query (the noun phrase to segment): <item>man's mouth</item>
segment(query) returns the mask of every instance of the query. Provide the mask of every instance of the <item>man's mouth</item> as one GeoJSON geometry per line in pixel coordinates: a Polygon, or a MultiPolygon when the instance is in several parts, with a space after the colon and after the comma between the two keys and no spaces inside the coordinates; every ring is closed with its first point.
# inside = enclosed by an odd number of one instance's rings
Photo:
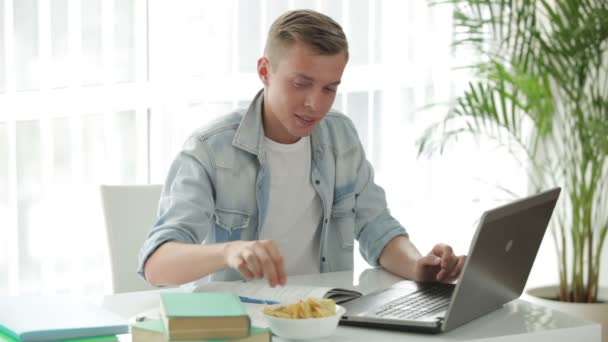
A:
{"type": "Polygon", "coordinates": [[[298,122],[303,126],[309,127],[310,126],[314,125],[314,124],[316,121],[316,119],[304,116],[298,115],[299,114],[294,114],[296,117],[298,122]]]}

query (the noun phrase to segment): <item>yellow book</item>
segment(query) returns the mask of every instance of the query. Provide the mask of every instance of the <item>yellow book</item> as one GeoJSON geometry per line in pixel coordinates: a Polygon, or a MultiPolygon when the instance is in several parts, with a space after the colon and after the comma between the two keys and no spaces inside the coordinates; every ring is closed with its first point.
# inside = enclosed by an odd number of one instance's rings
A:
{"type": "Polygon", "coordinates": [[[254,327],[250,327],[248,336],[237,338],[224,338],[208,339],[186,340],[169,340],[166,336],[163,322],[159,319],[139,322],[131,326],[132,342],[163,342],[167,341],[192,342],[221,342],[225,341],[236,342],[267,342],[271,341],[271,333],[269,329],[254,327]]]}

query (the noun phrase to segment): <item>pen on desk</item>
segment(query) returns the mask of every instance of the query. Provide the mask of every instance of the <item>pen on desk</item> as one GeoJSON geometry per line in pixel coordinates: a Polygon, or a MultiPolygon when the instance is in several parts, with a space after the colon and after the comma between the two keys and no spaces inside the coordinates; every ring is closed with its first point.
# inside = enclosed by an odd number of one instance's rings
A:
{"type": "Polygon", "coordinates": [[[273,304],[278,304],[280,303],[276,301],[257,299],[251,298],[243,296],[239,296],[241,302],[245,303],[262,304],[272,305],[273,304]]]}
{"type": "Polygon", "coordinates": [[[147,320],[147,317],[144,315],[138,315],[136,316],[135,317],[135,322],[143,322],[147,320]]]}

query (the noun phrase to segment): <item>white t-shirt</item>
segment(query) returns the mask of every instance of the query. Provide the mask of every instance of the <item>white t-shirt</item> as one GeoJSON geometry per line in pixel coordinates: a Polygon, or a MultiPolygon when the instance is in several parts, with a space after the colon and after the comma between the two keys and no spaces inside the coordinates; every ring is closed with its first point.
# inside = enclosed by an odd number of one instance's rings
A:
{"type": "Polygon", "coordinates": [[[311,182],[311,146],[309,137],[304,137],[294,144],[280,144],[265,137],[266,157],[269,165],[270,183],[269,200],[266,219],[260,233],[260,239],[268,239],[274,241],[283,257],[287,275],[307,274],[320,272],[319,265],[320,232],[319,225],[322,213],[321,199],[316,192],[311,182]]]}

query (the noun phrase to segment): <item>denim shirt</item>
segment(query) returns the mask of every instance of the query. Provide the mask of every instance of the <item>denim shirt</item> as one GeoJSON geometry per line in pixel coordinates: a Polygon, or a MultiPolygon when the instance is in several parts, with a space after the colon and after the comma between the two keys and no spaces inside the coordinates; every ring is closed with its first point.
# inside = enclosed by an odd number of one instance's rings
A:
{"type": "MultiPolygon", "coordinates": [[[[160,199],[158,219],[150,231],[140,251],[138,273],[144,278],[143,266],[148,257],[164,242],[175,241],[190,243],[219,243],[237,240],[257,240],[267,214],[270,173],[265,155],[262,115],[263,91],[259,91],[248,109],[234,112],[206,127],[198,130],[186,141],[182,150],[171,165],[160,199]]],[[[319,227],[321,231],[319,264],[321,272],[353,270],[353,246],[355,237],[359,242],[360,252],[369,264],[377,267],[379,257],[385,245],[397,235],[407,235],[405,229],[389,214],[383,189],[374,183],[372,166],[368,162],[352,121],[343,114],[330,111],[311,134],[311,182],[321,199],[323,211],[319,227]]],[[[211,275],[208,279],[217,281],[243,279],[238,271],[227,268],[211,275]]]]}

